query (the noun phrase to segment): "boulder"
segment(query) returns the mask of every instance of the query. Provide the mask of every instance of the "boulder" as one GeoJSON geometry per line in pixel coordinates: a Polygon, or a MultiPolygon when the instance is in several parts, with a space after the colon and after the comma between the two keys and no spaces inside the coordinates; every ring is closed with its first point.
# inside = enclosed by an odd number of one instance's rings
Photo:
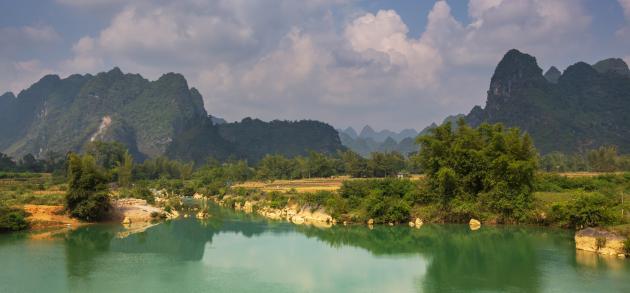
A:
{"type": "Polygon", "coordinates": [[[423,221],[419,218],[416,218],[415,221],[415,223],[414,223],[416,227],[419,227],[423,225],[423,221]]]}
{"type": "Polygon", "coordinates": [[[208,213],[204,211],[201,211],[197,213],[196,216],[197,219],[206,219],[208,217],[208,213]]]}
{"type": "Polygon", "coordinates": [[[126,225],[130,225],[131,223],[131,222],[130,218],[126,217],[125,217],[122,222],[122,224],[126,225]]]}
{"type": "Polygon", "coordinates": [[[576,245],[576,249],[593,252],[605,255],[624,255],[624,243],[626,238],[606,230],[594,228],[587,228],[576,232],[574,237],[576,245]]]}
{"type": "Polygon", "coordinates": [[[368,225],[374,225],[374,219],[369,219],[367,222],[368,225]]]}
{"type": "Polygon", "coordinates": [[[410,221],[409,224],[410,227],[414,227],[415,225],[416,224],[412,221],[410,221]]]}
{"type": "Polygon", "coordinates": [[[469,222],[469,226],[472,231],[477,230],[481,227],[481,223],[480,221],[475,219],[471,219],[469,222]]]}

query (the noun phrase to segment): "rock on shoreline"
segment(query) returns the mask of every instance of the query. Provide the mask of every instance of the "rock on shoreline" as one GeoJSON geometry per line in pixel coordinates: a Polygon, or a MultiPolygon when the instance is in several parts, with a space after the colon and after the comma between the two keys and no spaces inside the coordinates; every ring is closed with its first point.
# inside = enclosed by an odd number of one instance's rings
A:
{"type": "Polygon", "coordinates": [[[576,245],[576,249],[593,252],[605,255],[611,255],[624,256],[625,253],[624,248],[624,243],[626,238],[611,232],[600,229],[592,228],[587,228],[576,232],[574,237],[576,245]]]}

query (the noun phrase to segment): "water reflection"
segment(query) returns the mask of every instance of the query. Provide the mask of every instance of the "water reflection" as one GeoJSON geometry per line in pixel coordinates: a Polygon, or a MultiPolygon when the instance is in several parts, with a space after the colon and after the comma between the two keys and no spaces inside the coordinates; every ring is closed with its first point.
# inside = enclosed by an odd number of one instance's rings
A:
{"type": "MultiPolygon", "coordinates": [[[[571,235],[568,231],[531,228],[503,228],[484,227],[477,231],[470,231],[467,226],[449,225],[425,225],[420,229],[376,226],[372,230],[362,226],[335,226],[329,229],[325,229],[264,220],[256,217],[210,206],[210,218],[202,221],[190,218],[167,222],[121,239],[114,236],[122,229],[118,226],[88,226],[69,233],[64,237],[68,275],[84,279],[99,268],[98,259],[106,253],[116,253],[126,255],[154,254],[178,262],[196,262],[202,265],[223,263],[227,267],[255,270],[264,266],[267,261],[269,271],[258,273],[270,279],[279,277],[271,275],[273,270],[291,269],[302,272],[302,276],[310,273],[317,274],[318,269],[334,270],[335,262],[348,262],[340,266],[345,269],[361,262],[350,248],[369,252],[372,256],[415,261],[425,269],[418,270],[416,266],[406,264],[413,272],[390,272],[414,281],[416,291],[435,292],[471,291],[520,291],[533,292],[546,291],[549,287],[549,263],[553,262],[560,267],[576,267],[584,269],[607,270],[615,267],[627,275],[630,271],[629,264],[615,260],[603,262],[593,255],[576,255],[572,246],[571,235]],[[239,241],[237,247],[221,246],[219,255],[215,250],[211,254],[214,259],[204,258],[216,237],[222,234],[230,235],[230,239],[234,240],[234,235],[265,238],[256,243],[239,241]],[[325,243],[327,247],[338,249],[337,259],[326,259],[332,263],[322,264],[323,259],[318,259],[319,248],[314,248],[313,243],[325,243]],[[293,250],[294,243],[283,243],[294,236],[307,239],[312,251],[296,250],[295,254],[283,253],[283,249],[293,250]],[[275,266],[270,263],[291,263],[291,256],[314,253],[300,266],[275,266]],[[249,249],[257,249],[265,255],[249,260],[243,255],[249,249]],[[252,248],[247,245],[266,245],[270,246],[252,248]]],[[[278,281],[287,282],[287,278],[299,278],[291,275],[292,271],[274,272],[283,275],[278,281]]],[[[368,274],[371,268],[356,266],[356,274],[368,274]]],[[[358,284],[348,284],[350,289],[358,284]]],[[[374,274],[386,274],[381,270],[374,274]]],[[[394,269],[396,265],[386,264],[394,269]]]]}

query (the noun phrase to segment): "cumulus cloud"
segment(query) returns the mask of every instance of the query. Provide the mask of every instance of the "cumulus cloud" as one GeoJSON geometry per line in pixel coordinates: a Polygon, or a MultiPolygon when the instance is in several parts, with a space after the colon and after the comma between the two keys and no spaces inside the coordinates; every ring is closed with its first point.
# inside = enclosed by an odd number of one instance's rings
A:
{"type": "Polygon", "coordinates": [[[21,27],[4,27],[0,28],[0,66],[0,85],[3,85],[2,91],[9,90],[17,93],[39,79],[44,75],[54,71],[42,64],[40,60],[30,57],[33,55],[39,55],[45,52],[46,48],[51,45],[60,41],[61,37],[51,26],[23,26],[21,27]]]}
{"type": "MultiPolygon", "coordinates": [[[[288,119],[311,118],[324,120],[340,126],[369,123],[392,128],[415,127],[420,128],[449,114],[464,112],[484,100],[489,78],[496,63],[507,50],[515,47],[538,56],[566,55],[584,47],[584,37],[591,20],[579,1],[559,0],[555,1],[535,0],[512,1],[500,0],[470,0],[468,5],[469,23],[456,19],[446,1],[437,1],[428,14],[427,25],[418,38],[410,36],[410,28],[394,9],[366,12],[352,0],[267,1],[263,0],[204,1],[188,0],[173,2],[167,1],[57,0],[66,5],[78,7],[116,6],[117,10],[109,24],[97,33],[80,38],[72,47],[72,56],[59,63],[56,71],[67,74],[102,71],[118,65],[127,72],[138,72],[150,78],[157,78],[160,74],[173,71],[183,73],[192,85],[201,90],[209,113],[234,120],[251,115],[265,119],[284,118],[288,119]]],[[[33,64],[31,71],[46,70],[46,66],[33,64]]],[[[33,32],[32,37],[43,37],[33,32]]]]}

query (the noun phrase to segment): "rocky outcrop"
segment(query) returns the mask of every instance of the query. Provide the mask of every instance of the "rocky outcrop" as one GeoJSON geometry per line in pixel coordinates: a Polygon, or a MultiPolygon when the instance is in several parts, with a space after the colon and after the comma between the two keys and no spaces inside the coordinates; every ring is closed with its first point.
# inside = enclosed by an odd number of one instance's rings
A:
{"type": "Polygon", "coordinates": [[[146,200],[131,198],[124,198],[113,201],[112,205],[114,209],[114,220],[119,221],[124,224],[128,225],[132,223],[147,223],[157,219],[170,216],[161,208],[152,206],[147,203],[146,200]]]}
{"type": "Polygon", "coordinates": [[[611,255],[624,256],[624,243],[626,238],[609,231],[595,228],[587,228],[576,232],[574,237],[576,245],[576,249],[579,250],[594,252],[605,255],[611,255]]]}

